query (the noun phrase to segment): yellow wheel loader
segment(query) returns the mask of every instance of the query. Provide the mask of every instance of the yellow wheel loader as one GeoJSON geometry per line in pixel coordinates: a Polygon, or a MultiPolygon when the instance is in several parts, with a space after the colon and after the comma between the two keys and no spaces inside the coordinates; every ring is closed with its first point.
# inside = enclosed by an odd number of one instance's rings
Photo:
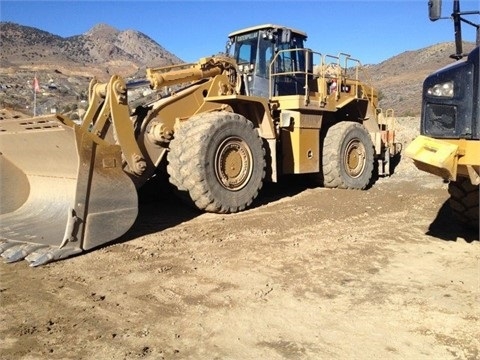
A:
{"type": "Polygon", "coordinates": [[[285,174],[312,174],[320,186],[347,189],[366,189],[375,173],[382,177],[390,174],[390,159],[401,151],[395,140],[393,111],[382,112],[378,105],[377,91],[360,80],[361,63],[346,54],[328,56],[304,47],[307,36],[304,32],[269,23],[230,33],[226,54],[200,59],[197,63],[147,69],[146,80],[127,84],[121,77],[113,76],[108,83],[91,82],[89,89],[89,107],[80,126],[62,115],[0,121],[1,178],[0,253],[9,262],[25,259],[36,266],[94,248],[118,238],[130,228],[137,216],[137,191],[164,166],[179,196],[205,212],[230,213],[245,210],[257,196],[265,181],[278,182],[285,174]],[[128,102],[128,89],[146,85],[167,95],[131,109],[128,102]]]}
{"type": "MultiPolygon", "coordinates": [[[[452,17],[454,21],[456,53],[450,56],[458,61],[466,56],[463,61],[459,61],[428,76],[424,81],[420,134],[406,149],[406,155],[414,160],[415,165],[421,170],[440,176],[449,182],[448,189],[450,196],[450,206],[456,218],[465,225],[474,228],[479,228],[479,195],[480,173],[480,103],[479,99],[480,87],[480,55],[479,50],[480,36],[479,25],[465,19],[464,15],[480,15],[479,11],[460,12],[459,0],[454,0],[452,17]],[[462,47],[461,22],[465,22],[477,28],[477,47],[467,56],[463,54],[462,47]]],[[[430,0],[428,3],[430,20],[435,21],[441,18],[441,0],[430,0]]]]}

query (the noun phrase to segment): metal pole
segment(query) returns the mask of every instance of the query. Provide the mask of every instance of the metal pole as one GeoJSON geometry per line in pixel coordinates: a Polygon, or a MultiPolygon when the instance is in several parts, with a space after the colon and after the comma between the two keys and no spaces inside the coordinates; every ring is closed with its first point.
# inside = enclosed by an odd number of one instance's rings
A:
{"type": "Polygon", "coordinates": [[[35,84],[36,80],[36,74],[35,72],[33,86],[34,96],[33,113],[34,118],[36,115],[36,82],[35,84]]]}
{"type": "Polygon", "coordinates": [[[452,15],[454,22],[455,43],[456,47],[456,54],[450,56],[453,58],[458,60],[462,58],[463,56],[462,40],[461,27],[460,3],[460,1],[458,0],[454,0],[453,5],[453,11],[452,15]]]}

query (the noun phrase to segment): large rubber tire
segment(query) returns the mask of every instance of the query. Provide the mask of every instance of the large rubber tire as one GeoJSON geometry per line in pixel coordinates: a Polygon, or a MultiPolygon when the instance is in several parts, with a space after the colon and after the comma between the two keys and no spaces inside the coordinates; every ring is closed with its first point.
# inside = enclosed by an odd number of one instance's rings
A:
{"type": "Polygon", "coordinates": [[[175,136],[170,145],[170,151],[167,157],[168,163],[167,170],[170,176],[170,182],[178,188],[181,193],[188,193],[191,200],[199,210],[217,213],[232,213],[244,210],[256,198],[265,178],[265,151],[261,138],[251,122],[241,115],[227,112],[202,113],[191,118],[176,131],[175,136]]]}
{"type": "Polygon", "coordinates": [[[473,185],[468,178],[460,177],[455,181],[451,181],[448,186],[448,191],[450,195],[449,204],[456,218],[462,223],[473,228],[479,228],[479,186],[473,185]]]}
{"type": "Polygon", "coordinates": [[[323,186],[330,188],[355,189],[365,189],[371,182],[374,166],[374,149],[372,141],[369,134],[363,125],[352,122],[341,122],[332,126],[328,129],[324,139],[323,138],[322,158],[323,186]]]}

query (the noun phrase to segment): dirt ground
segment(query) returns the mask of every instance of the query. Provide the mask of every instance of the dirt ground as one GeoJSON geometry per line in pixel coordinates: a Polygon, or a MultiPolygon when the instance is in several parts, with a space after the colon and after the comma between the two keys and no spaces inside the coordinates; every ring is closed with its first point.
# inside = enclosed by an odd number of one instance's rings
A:
{"type": "MultiPolygon", "coordinates": [[[[314,187],[304,178],[289,178],[282,184],[266,185],[254,207],[242,213],[228,215],[200,214],[182,205],[173,197],[161,192],[152,197],[152,190],[143,192],[139,218],[133,228],[116,243],[86,254],[37,268],[29,268],[26,261],[8,265],[0,262],[0,355],[1,359],[372,359],[480,359],[480,245],[477,232],[470,232],[453,222],[447,200],[447,186],[439,178],[417,171],[409,160],[403,158],[392,177],[378,180],[368,191],[328,190],[314,187]]],[[[415,136],[419,119],[399,119],[400,136],[406,144],[415,136]]]]}

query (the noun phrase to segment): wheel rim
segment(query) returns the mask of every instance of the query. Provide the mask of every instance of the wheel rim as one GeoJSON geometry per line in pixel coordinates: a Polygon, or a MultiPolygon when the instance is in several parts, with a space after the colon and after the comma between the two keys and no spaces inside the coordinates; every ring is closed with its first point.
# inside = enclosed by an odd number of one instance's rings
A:
{"type": "Polygon", "coordinates": [[[352,139],[347,145],[345,149],[344,158],[344,167],[347,174],[353,178],[357,178],[361,176],[365,168],[366,164],[366,152],[365,147],[362,142],[357,139],[352,139]]]}
{"type": "Polygon", "coordinates": [[[247,143],[239,137],[229,137],[222,142],[218,148],[215,155],[215,173],[218,180],[221,185],[228,190],[235,191],[239,190],[246,186],[252,175],[253,164],[251,151],[247,143]]]}

